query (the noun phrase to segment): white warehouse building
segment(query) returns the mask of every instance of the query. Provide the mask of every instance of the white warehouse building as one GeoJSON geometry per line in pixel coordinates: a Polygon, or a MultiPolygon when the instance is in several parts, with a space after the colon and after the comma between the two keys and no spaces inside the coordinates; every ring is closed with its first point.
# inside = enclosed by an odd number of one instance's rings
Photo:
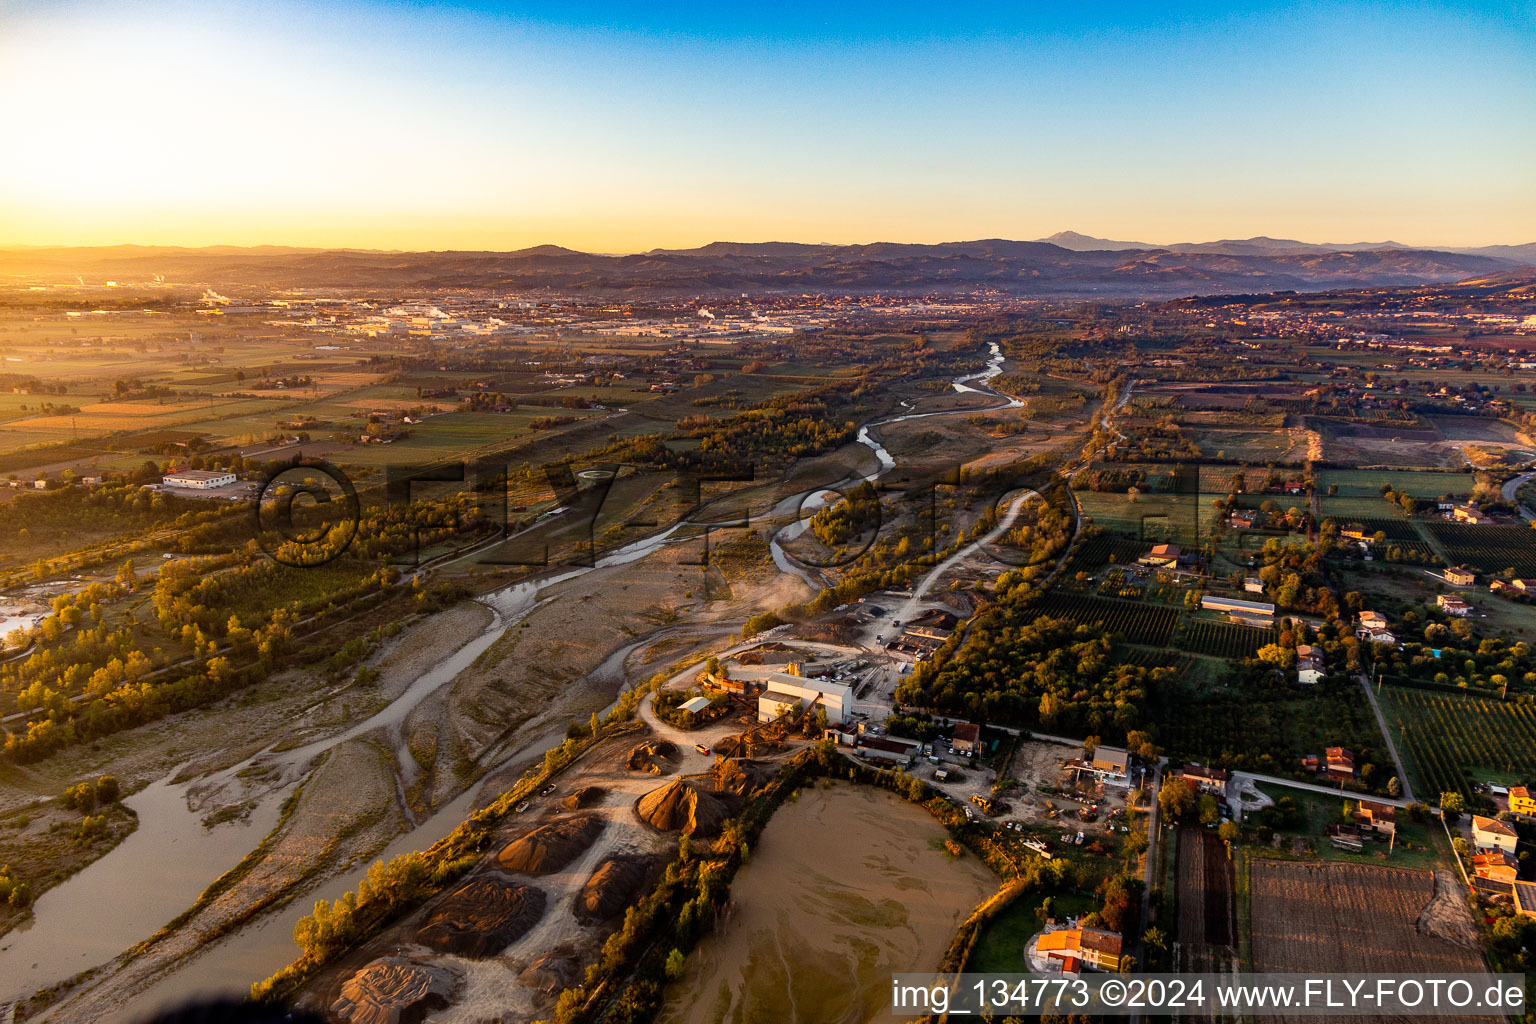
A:
{"type": "Polygon", "coordinates": [[[161,482],[163,486],[199,489],[212,489],[235,483],[237,478],[235,473],[217,471],[187,470],[164,475],[161,482]]]}
{"type": "Polygon", "coordinates": [[[758,697],[758,715],[761,722],[773,721],[783,707],[795,708],[800,707],[819,706],[825,709],[828,725],[841,724],[851,716],[853,708],[853,693],[851,687],[833,681],[812,679],[786,673],[774,672],[763,678],[766,688],[758,697]]]}

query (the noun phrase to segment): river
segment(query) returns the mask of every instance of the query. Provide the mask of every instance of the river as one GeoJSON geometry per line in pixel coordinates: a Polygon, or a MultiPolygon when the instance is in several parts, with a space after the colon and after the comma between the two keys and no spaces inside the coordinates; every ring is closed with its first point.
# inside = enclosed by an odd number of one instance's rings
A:
{"type": "MultiPolygon", "coordinates": [[[[137,830],[108,854],[37,899],[33,924],[0,938],[0,1002],[21,997],[105,962],[152,934],[195,901],[212,882],[239,863],[276,825],[283,800],[303,777],[312,758],[344,742],[377,730],[397,734],[411,709],[452,680],[540,602],[543,590],[594,570],[631,563],[672,542],[685,522],[603,555],[596,564],[511,586],[482,599],[493,613],[492,623],[441,663],[422,675],[378,713],[333,735],[282,752],[266,750],[211,777],[176,784],[169,775],[124,800],[140,818],[137,830]],[[247,819],[206,828],[188,800],[193,788],[229,780],[257,761],[285,768],[285,783],[260,795],[247,819]]],[[[212,944],[123,1006],[122,1020],[144,1015],[196,994],[244,995],[251,983],[284,966],[295,954],[291,928],[317,898],[335,899],[356,886],[367,865],[327,880],[283,908],[212,944]]],[[[462,821],[493,766],[462,794],[393,841],[380,857],[428,848],[462,821]]],[[[902,414],[865,425],[856,436],[876,456],[878,468],[861,479],[874,481],[895,467],[895,460],[870,430],[892,423],[977,409],[902,414]]],[[[1003,353],[994,342],[986,369],[954,380],[956,391],[996,394],[983,385],[1001,372],[1003,353]]],[[[776,565],[820,585],[779,546],[804,530],[809,520],[798,518],[776,534],[771,546],[776,565]]],[[[773,515],[813,510],[838,495],[823,487],[776,503],[773,515]]],[[[402,771],[414,770],[409,757],[400,756],[402,771]]],[[[849,486],[860,478],[856,475],[831,486],[849,486]]],[[[1018,407],[1011,399],[993,408],[1018,407]]]]}

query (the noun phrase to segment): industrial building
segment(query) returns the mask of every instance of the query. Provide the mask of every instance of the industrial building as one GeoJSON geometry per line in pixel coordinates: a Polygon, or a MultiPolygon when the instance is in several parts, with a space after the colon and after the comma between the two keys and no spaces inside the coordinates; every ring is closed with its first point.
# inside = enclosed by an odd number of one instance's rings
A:
{"type": "Polygon", "coordinates": [[[781,707],[792,709],[818,707],[825,709],[828,724],[834,725],[841,724],[851,716],[854,702],[852,688],[844,684],[822,679],[814,680],[791,673],[769,673],[763,680],[766,690],[758,696],[758,717],[761,722],[771,721],[779,715],[781,707]]]}

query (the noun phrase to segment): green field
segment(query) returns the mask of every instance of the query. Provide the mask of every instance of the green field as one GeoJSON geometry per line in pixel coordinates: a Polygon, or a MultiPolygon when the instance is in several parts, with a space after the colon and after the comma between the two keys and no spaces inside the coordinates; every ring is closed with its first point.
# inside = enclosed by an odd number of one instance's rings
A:
{"type": "MultiPolygon", "coordinates": [[[[1320,495],[1327,495],[1329,487],[1338,485],[1337,497],[1380,497],[1380,488],[1385,484],[1390,484],[1394,490],[1405,491],[1422,500],[1432,500],[1447,492],[1463,496],[1470,493],[1475,484],[1474,475],[1464,472],[1438,472],[1419,470],[1367,470],[1325,469],[1318,472],[1317,490],[1320,495]]],[[[1381,508],[1386,509],[1386,503],[1381,501],[1381,508]]]]}
{"type": "MultiPolygon", "coordinates": [[[[1352,809],[1357,805],[1357,794],[1347,798],[1329,797],[1316,793],[1268,783],[1257,783],[1257,788],[1272,799],[1291,798],[1305,817],[1304,835],[1311,841],[1312,850],[1308,858],[1354,862],[1385,862],[1395,867],[1428,869],[1438,866],[1443,859],[1440,847],[1443,843],[1443,834],[1437,824],[1413,822],[1405,812],[1397,813],[1396,838],[1388,855],[1388,842],[1368,840],[1362,853],[1351,853],[1334,847],[1327,837],[1327,825],[1345,822],[1345,807],[1352,809]]],[[[1275,855],[1269,846],[1250,847],[1250,854],[1257,856],[1275,855]]]]}
{"type": "Polygon", "coordinates": [[[1379,699],[1414,777],[1414,786],[1427,801],[1437,801],[1440,793],[1454,791],[1469,796],[1475,781],[1536,782],[1536,704],[1398,687],[1383,687],[1379,699]]]}

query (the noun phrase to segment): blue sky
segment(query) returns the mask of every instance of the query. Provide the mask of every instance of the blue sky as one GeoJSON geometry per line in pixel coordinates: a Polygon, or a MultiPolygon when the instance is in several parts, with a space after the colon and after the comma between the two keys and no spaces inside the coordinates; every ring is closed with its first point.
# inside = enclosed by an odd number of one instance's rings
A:
{"type": "Polygon", "coordinates": [[[717,238],[846,241],[1035,237],[1068,228],[1109,237],[1164,242],[1253,235],[1457,245],[1536,240],[1536,31],[1529,10],[1498,4],[1213,4],[1158,11],[1155,5],[645,4],[144,3],[0,3],[0,116],[22,142],[0,165],[0,243],[272,243],[414,248],[510,248],[549,241],[603,252],[700,244],[717,238]]]}

